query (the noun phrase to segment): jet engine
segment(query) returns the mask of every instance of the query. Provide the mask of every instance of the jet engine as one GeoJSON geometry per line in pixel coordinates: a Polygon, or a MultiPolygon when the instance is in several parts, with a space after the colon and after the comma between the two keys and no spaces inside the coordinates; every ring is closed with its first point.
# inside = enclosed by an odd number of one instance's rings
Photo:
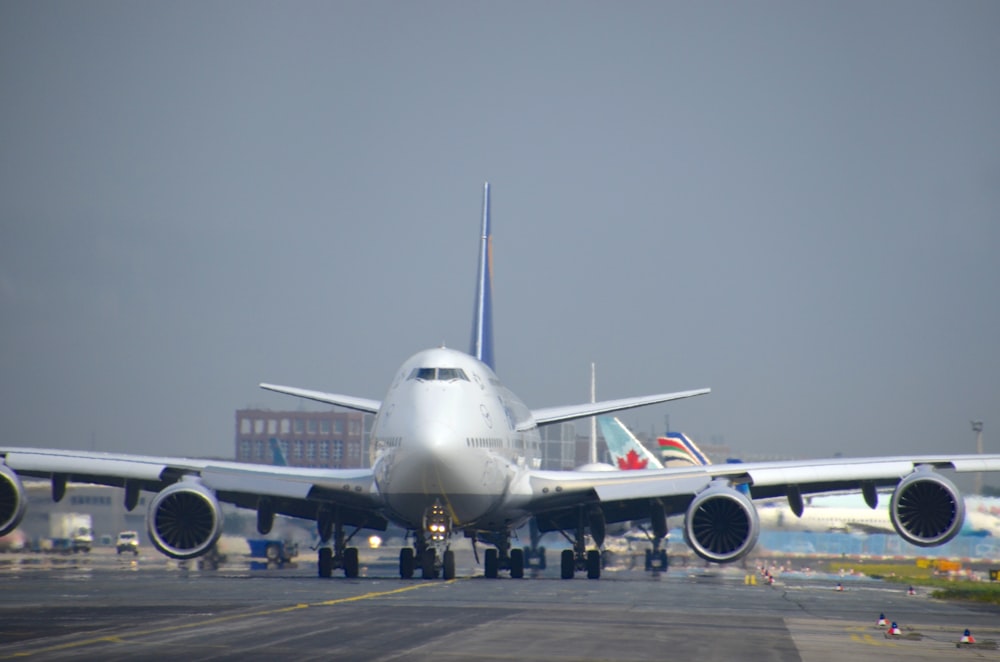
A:
{"type": "Polygon", "coordinates": [[[24,515],[27,501],[23,487],[16,473],[5,465],[0,464],[0,535],[5,535],[17,527],[24,515]]]}
{"type": "Polygon", "coordinates": [[[181,559],[189,559],[202,555],[212,547],[220,536],[222,528],[222,513],[214,493],[196,480],[185,479],[159,492],[150,504],[147,519],[149,535],[155,547],[170,557],[181,559]]]}
{"type": "Polygon", "coordinates": [[[890,518],[897,533],[906,541],[917,546],[928,547],[944,544],[957,535],[963,526],[965,514],[965,503],[959,491],[953,483],[943,476],[923,466],[910,474],[897,485],[890,502],[890,518]]]}
{"type": "Polygon", "coordinates": [[[694,498],[689,507],[685,517],[684,528],[685,540],[694,552],[703,559],[713,562],[731,562],[740,559],[753,548],[759,535],[759,521],[757,512],[751,500],[744,494],[723,483],[713,483],[694,498]]]}

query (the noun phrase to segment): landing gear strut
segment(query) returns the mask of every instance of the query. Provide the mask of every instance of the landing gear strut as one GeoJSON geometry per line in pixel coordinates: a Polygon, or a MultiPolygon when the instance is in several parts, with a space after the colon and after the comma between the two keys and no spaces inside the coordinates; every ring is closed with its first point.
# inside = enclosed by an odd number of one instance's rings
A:
{"type": "Polygon", "coordinates": [[[547,566],[546,561],[546,548],[540,545],[541,535],[536,519],[532,518],[529,523],[530,543],[529,547],[524,548],[524,562],[525,568],[536,570],[545,570],[547,566]]]}
{"type": "Polygon", "coordinates": [[[645,559],[645,570],[656,574],[667,571],[669,565],[667,551],[661,547],[667,535],[667,526],[665,510],[660,500],[655,500],[650,503],[651,532],[642,529],[652,543],[652,550],[646,550],[645,559]]]}
{"type": "Polygon", "coordinates": [[[361,528],[356,528],[349,536],[345,536],[343,523],[336,511],[332,512],[324,509],[319,512],[317,518],[317,527],[320,538],[320,546],[318,550],[318,576],[324,578],[331,578],[333,569],[343,569],[346,578],[355,578],[359,576],[359,563],[358,548],[346,546],[361,528]]]}

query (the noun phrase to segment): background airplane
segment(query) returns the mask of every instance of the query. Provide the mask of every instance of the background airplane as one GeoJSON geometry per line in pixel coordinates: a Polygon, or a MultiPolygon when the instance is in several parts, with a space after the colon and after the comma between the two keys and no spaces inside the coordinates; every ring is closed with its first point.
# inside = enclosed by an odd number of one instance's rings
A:
{"type": "Polygon", "coordinates": [[[210,460],[0,446],[0,536],[14,529],[24,515],[25,499],[21,475],[50,479],[54,500],[63,498],[68,480],[122,486],[126,509],[135,509],[141,491],[155,492],[148,505],[147,522],[151,541],[163,553],[183,560],[207,553],[219,537],[222,523],[220,501],[256,510],[258,532],[267,534],[277,513],[316,521],[322,545],[318,553],[318,574],[327,578],[335,567],[351,578],[359,575],[358,550],[348,544],[360,529],[384,530],[390,521],[410,531],[413,544],[400,550],[399,573],[410,578],[418,566],[425,578],[455,576],[451,538],[459,534],[490,545],[484,556],[484,575],[494,579],[502,568],[516,578],[524,576],[524,550],[511,547],[511,532],[533,517],[540,531],[561,531],[573,544],[561,554],[561,577],[568,579],[583,569],[589,578],[600,578],[600,550],[608,523],[649,519],[655,532],[665,532],[667,515],[683,515],[685,539],[695,554],[711,562],[732,562],[745,556],[755,546],[761,524],[752,499],[785,497],[793,512],[802,513],[805,495],[859,489],[870,506],[877,504],[879,488],[893,490],[888,511],[898,535],[922,547],[943,544],[960,531],[966,512],[959,491],[943,472],[1000,471],[1000,455],[947,455],[825,459],[617,471],[538,471],[540,426],[702,395],[707,388],[600,402],[531,409],[501,383],[495,372],[492,331],[492,260],[488,184],[484,192],[471,352],[439,347],[418,352],[401,364],[382,400],[262,383],[264,389],[374,414],[371,437],[377,456],[371,469],[338,470],[258,465],[210,460]],[[587,549],[587,533],[598,548],[587,549]]]}
{"type": "MultiPolygon", "coordinates": [[[[873,510],[859,493],[810,497],[801,515],[797,516],[782,501],[758,505],[757,509],[762,529],[819,532],[876,533],[884,534],[895,533],[887,501],[883,500],[873,510]]],[[[660,468],[670,461],[692,465],[708,465],[710,461],[686,434],[679,432],[668,432],[657,440],[663,462],[647,449],[617,417],[603,416],[598,421],[612,460],[620,470],[649,469],[660,468]]],[[[965,499],[966,513],[965,522],[957,535],[986,536],[1000,536],[1000,501],[968,495],[965,499]]]]}

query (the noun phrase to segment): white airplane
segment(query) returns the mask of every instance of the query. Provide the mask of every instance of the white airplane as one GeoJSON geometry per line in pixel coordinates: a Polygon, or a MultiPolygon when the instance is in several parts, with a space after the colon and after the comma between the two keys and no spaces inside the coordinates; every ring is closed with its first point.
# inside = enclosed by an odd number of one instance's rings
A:
{"type": "Polygon", "coordinates": [[[596,580],[600,575],[600,551],[585,548],[587,530],[600,549],[607,523],[684,514],[685,538],[695,553],[708,561],[731,562],[749,553],[758,538],[759,519],[751,498],[786,497],[793,511],[802,512],[804,495],[859,489],[871,506],[877,502],[877,488],[895,488],[889,507],[896,531],[909,542],[927,546],[942,544],[958,533],[964,518],[964,503],[958,490],[940,471],[1000,471],[1000,455],[938,455],[732,464],[617,472],[545,471],[537,469],[539,426],[705,394],[705,389],[531,410],[499,381],[494,370],[492,330],[492,256],[488,183],[484,193],[475,312],[471,353],[441,347],[418,352],[401,365],[382,401],[262,383],[265,389],[374,414],[371,440],[378,452],[372,468],[348,470],[272,466],[210,460],[0,446],[0,536],[12,530],[24,516],[25,495],[20,476],[50,479],[54,500],[62,499],[68,481],[123,486],[125,506],[134,510],[141,490],[157,493],[149,500],[147,522],[150,539],[161,552],[182,560],[207,553],[222,533],[221,501],[256,510],[258,531],[268,533],[276,513],[316,521],[323,545],[318,552],[319,576],[330,576],[335,567],[351,578],[359,575],[358,552],[348,542],[361,528],[383,530],[390,521],[411,531],[415,546],[401,549],[398,572],[409,578],[419,566],[424,577],[455,576],[451,538],[459,534],[493,544],[485,553],[484,575],[494,579],[502,568],[516,578],[524,575],[524,550],[511,548],[511,532],[534,516],[541,531],[561,531],[575,543],[561,554],[561,577],[569,579],[580,569],[596,580]]]}
{"type": "MultiPolygon", "coordinates": [[[[813,532],[834,532],[872,534],[885,534],[895,532],[887,503],[881,503],[874,509],[869,508],[857,495],[818,496],[808,501],[808,506],[800,517],[794,517],[783,504],[772,504],[757,508],[762,529],[813,532]]],[[[982,537],[989,536],[1000,537],[1000,517],[980,509],[981,499],[969,495],[965,500],[965,520],[957,535],[982,537]]]]}

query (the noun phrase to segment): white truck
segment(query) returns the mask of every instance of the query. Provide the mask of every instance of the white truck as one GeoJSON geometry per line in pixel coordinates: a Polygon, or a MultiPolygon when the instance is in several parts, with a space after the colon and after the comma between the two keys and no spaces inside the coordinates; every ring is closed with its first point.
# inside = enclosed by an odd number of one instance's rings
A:
{"type": "Polygon", "coordinates": [[[83,513],[52,513],[49,518],[50,530],[50,537],[52,541],[52,550],[65,553],[90,552],[93,544],[92,515],[83,513]]]}

